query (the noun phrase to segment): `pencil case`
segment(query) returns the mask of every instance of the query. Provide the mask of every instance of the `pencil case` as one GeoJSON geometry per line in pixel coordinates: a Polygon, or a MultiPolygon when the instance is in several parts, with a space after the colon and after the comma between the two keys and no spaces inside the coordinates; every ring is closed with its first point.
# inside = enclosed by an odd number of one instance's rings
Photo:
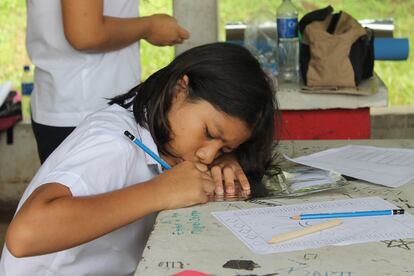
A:
{"type": "Polygon", "coordinates": [[[276,174],[268,174],[263,177],[261,184],[256,186],[252,193],[252,197],[290,197],[301,196],[318,192],[341,188],[342,187],[348,184],[348,182],[341,174],[331,171],[322,170],[315,168],[300,165],[283,170],[276,174]]]}

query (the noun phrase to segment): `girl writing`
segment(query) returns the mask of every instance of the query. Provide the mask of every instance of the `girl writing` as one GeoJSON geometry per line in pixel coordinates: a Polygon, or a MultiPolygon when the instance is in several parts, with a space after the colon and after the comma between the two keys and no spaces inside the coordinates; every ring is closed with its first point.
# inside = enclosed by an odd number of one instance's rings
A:
{"type": "Polygon", "coordinates": [[[110,101],[110,106],[87,117],[53,153],[40,168],[23,195],[16,214],[9,227],[0,265],[0,275],[132,275],[136,267],[158,211],[206,203],[211,194],[234,193],[235,181],[240,182],[241,187],[247,194],[250,189],[248,177],[262,178],[271,157],[271,147],[274,130],[274,104],[272,87],[256,59],[243,47],[224,43],[213,43],[191,49],[177,57],[169,65],[150,76],[146,81],[110,101]],[[136,147],[124,134],[126,129],[173,168],[163,171],[158,163],[145,152],[136,147]]]}

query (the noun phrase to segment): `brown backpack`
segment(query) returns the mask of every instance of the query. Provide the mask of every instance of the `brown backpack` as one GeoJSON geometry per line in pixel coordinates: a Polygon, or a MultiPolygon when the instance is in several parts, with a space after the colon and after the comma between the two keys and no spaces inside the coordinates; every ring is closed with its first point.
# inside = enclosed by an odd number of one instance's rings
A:
{"type": "Polygon", "coordinates": [[[304,16],[299,23],[299,29],[302,36],[300,51],[300,61],[302,78],[308,87],[317,87],[329,89],[354,88],[363,80],[373,76],[374,59],[373,40],[373,32],[367,28],[363,28],[354,18],[345,12],[340,12],[332,15],[333,8],[329,6],[323,9],[314,11],[304,16]]]}

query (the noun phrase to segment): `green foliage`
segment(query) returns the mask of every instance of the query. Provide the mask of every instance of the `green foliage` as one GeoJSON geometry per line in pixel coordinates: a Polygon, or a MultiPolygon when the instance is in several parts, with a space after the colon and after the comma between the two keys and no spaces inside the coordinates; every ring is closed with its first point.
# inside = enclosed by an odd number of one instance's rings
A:
{"type": "MultiPolygon", "coordinates": [[[[298,8],[301,16],[309,11],[330,5],[334,6],[335,11],[344,10],[358,19],[375,18],[394,18],[395,30],[394,37],[409,37],[410,43],[410,51],[413,51],[414,35],[410,29],[414,22],[414,1],[408,0],[329,0],[292,0],[298,8]]],[[[0,83],[11,79],[16,87],[19,83],[22,66],[29,63],[25,48],[25,0],[0,0],[0,83]]],[[[389,90],[390,105],[405,105],[414,104],[414,81],[413,58],[412,54],[408,61],[398,62],[376,62],[375,69],[386,84],[389,90]]],[[[265,9],[274,13],[281,0],[218,0],[220,16],[220,38],[224,41],[224,25],[228,22],[242,22],[261,9],[265,9]]],[[[173,57],[174,53],[174,47],[157,47],[149,44],[144,41],[141,46],[142,79],[148,77],[151,73],[168,64],[173,57]]],[[[143,0],[141,4],[140,12],[142,16],[158,13],[172,14],[172,1],[158,0],[143,0]]]]}
{"type": "MultiPolygon", "coordinates": [[[[165,47],[158,47],[150,44],[143,40],[142,39],[140,45],[141,53],[141,57],[142,79],[144,80],[150,75],[159,69],[165,66],[173,59],[174,55],[174,47],[167,46],[165,47]]],[[[164,13],[172,15],[172,1],[159,0],[155,1],[151,0],[144,1],[140,1],[140,15],[143,16],[149,15],[157,13],[164,13]]]]}
{"type": "Polygon", "coordinates": [[[25,43],[25,33],[26,19],[25,15],[26,11],[24,0],[1,0],[0,3],[0,83],[10,79],[16,87],[19,83],[20,73],[24,64],[31,64],[26,54],[25,43]]]}

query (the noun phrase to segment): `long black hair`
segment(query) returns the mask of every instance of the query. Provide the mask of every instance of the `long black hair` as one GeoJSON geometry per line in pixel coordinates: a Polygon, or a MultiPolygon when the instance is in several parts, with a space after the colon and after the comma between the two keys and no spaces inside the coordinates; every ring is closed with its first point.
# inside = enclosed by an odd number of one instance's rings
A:
{"type": "Polygon", "coordinates": [[[271,81],[261,68],[257,60],[244,47],[227,43],[212,43],[190,49],[176,57],[169,65],[152,74],[149,78],[125,94],[112,98],[109,104],[118,104],[126,108],[133,106],[134,117],[138,124],[149,130],[160,152],[167,154],[166,146],[171,138],[171,130],[167,118],[167,114],[170,109],[174,93],[174,88],[179,80],[185,75],[189,77],[188,90],[188,100],[194,101],[201,100],[207,101],[217,109],[246,123],[252,130],[252,134],[249,140],[242,144],[236,149],[235,153],[245,173],[250,177],[261,178],[271,160],[271,153],[274,131],[274,115],[277,110],[277,105],[271,81]]]}

